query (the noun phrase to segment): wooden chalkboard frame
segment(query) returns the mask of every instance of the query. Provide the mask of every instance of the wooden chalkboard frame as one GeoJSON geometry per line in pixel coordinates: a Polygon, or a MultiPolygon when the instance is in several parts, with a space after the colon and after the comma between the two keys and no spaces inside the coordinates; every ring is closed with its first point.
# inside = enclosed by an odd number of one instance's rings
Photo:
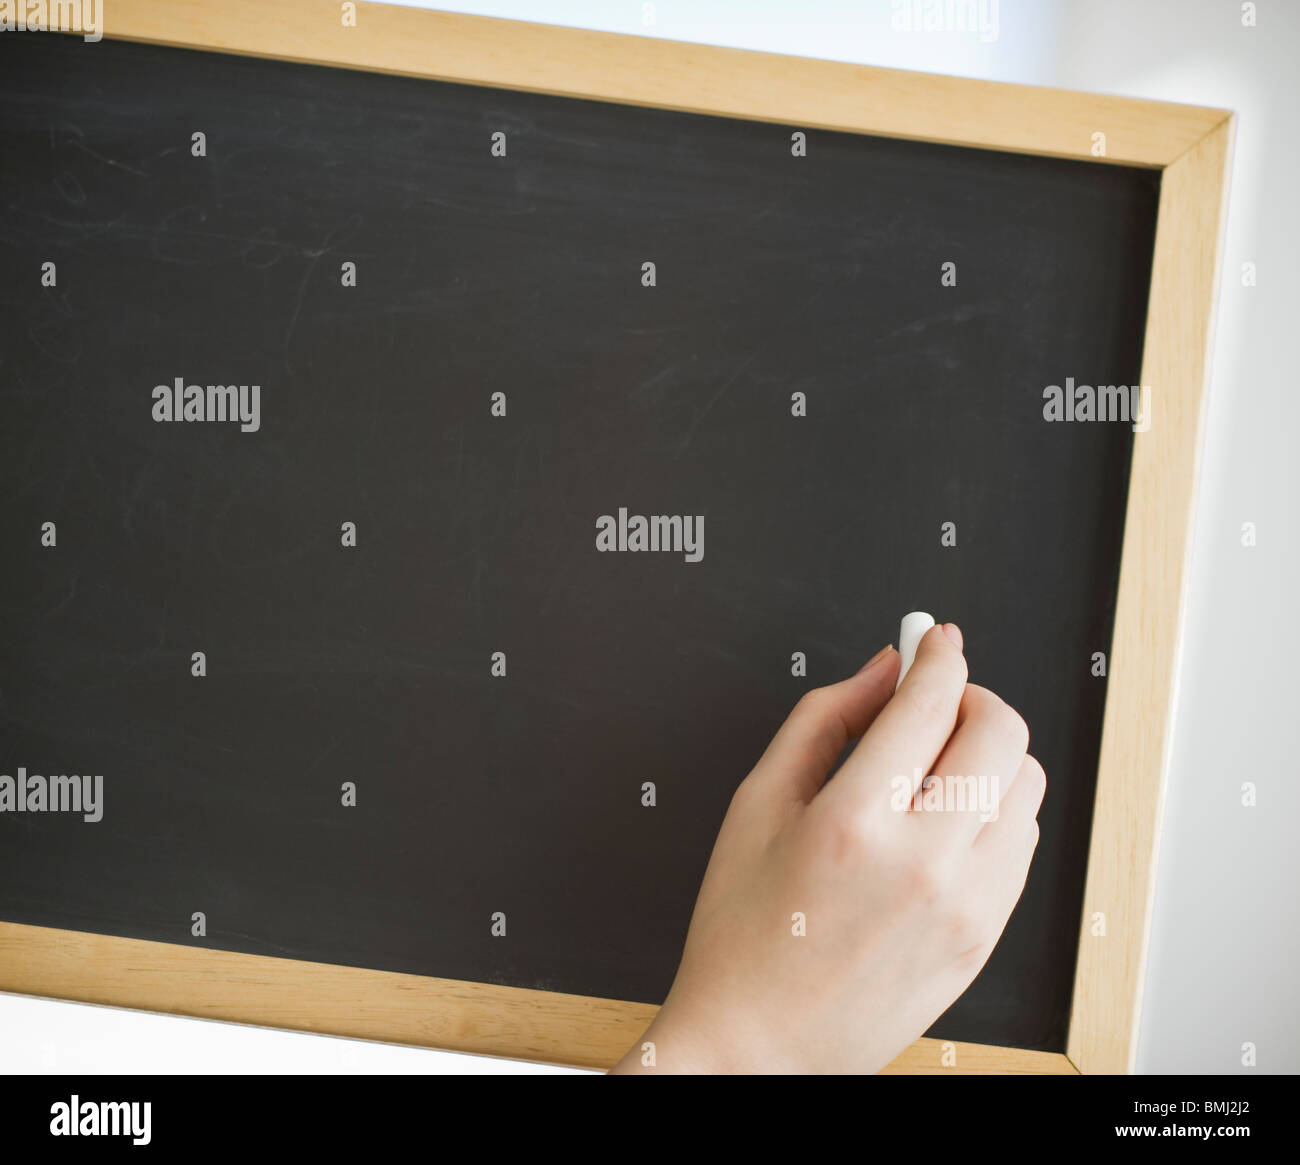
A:
{"type": "MultiPolygon", "coordinates": [[[[1135,440],[1071,1021],[1065,1054],[921,1039],[888,1069],[904,1072],[1127,1072],[1133,1069],[1171,732],[1234,121],[1229,111],[947,77],[358,2],[352,26],[335,0],[224,0],[116,0],[103,11],[108,37],[827,129],[1160,169],[1162,178],[1142,374],[1156,404],[1152,426],[1135,440]]],[[[608,1067],[630,1047],[657,1010],[650,1005],[281,959],[0,922],[0,990],[478,1053],[596,1067],[608,1067]]]]}

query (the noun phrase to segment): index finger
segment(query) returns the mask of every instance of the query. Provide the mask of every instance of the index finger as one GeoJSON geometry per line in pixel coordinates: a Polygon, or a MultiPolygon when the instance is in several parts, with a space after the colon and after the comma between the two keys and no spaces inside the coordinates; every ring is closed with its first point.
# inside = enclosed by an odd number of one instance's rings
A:
{"type": "Polygon", "coordinates": [[[905,777],[913,782],[911,793],[930,770],[952,734],[969,672],[962,650],[942,626],[937,625],[922,638],[913,665],[896,692],[875,719],[826,792],[837,797],[851,797],[860,805],[888,804],[898,778],[905,777]]]}

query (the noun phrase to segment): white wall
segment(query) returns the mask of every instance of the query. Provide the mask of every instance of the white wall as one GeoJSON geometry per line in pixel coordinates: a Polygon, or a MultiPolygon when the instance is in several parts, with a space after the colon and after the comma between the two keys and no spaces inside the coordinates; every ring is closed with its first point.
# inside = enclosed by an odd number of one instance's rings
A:
{"type": "Polygon", "coordinates": [[[578,1073],[571,1069],[246,1026],[24,997],[0,993],[0,1074],[250,1074],[423,1074],[578,1073]]]}
{"type": "MultiPolygon", "coordinates": [[[[1297,202],[1300,6],[1295,0],[1258,0],[1258,29],[1241,28],[1239,0],[1001,0],[996,40],[965,33],[892,32],[889,0],[655,0],[651,27],[642,0],[448,0],[423,6],[802,55],[1228,107],[1240,115],[1176,733],[1138,1065],[1147,1072],[1241,1072],[1241,1044],[1257,1044],[1259,1071],[1300,1072],[1300,847],[1291,838],[1300,816],[1300,775],[1293,738],[1300,692],[1291,668],[1300,651],[1300,618],[1290,609],[1300,571],[1294,531],[1300,474],[1289,448],[1300,429],[1291,355],[1300,301],[1291,273],[1298,254],[1297,202]],[[1242,288],[1238,271],[1246,260],[1258,264],[1258,287],[1242,288]],[[1259,807],[1241,807],[1241,783],[1257,782],[1259,807]],[[1242,548],[1240,527],[1249,520],[1258,529],[1258,546],[1242,548]]],[[[0,996],[0,1070],[202,1070],[246,1062],[266,1071],[362,1070],[401,1071],[511,1070],[507,1063],[0,996]]]]}

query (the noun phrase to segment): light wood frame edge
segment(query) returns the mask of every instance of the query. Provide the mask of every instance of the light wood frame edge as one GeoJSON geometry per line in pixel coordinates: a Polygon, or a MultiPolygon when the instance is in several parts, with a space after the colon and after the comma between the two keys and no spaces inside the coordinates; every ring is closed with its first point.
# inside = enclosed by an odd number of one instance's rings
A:
{"type": "MultiPolygon", "coordinates": [[[[231,0],[213,7],[200,0],[117,0],[104,8],[109,37],[820,128],[1164,169],[1141,382],[1153,386],[1154,424],[1135,444],[1078,962],[1066,1055],[921,1039],[891,1066],[890,1071],[1128,1072],[1133,1068],[1170,737],[1234,119],[1224,110],[953,78],[360,2],[357,27],[344,28],[334,0],[231,0]],[[1105,939],[1091,934],[1097,912],[1108,919],[1105,939]],[[1095,132],[1106,134],[1106,156],[1092,154],[1095,132]]],[[[649,1005],[286,960],[0,922],[0,990],[592,1067],[607,1067],[630,1046],[657,1009],[649,1005]]]]}
{"type": "Polygon", "coordinates": [[[1177,691],[1177,679],[1211,359],[1213,332],[1235,118],[1230,115],[1163,171],[1141,381],[1150,388],[1151,429],[1136,435],[1119,584],[1067,1055],[1085,1073],[1133,1072],[1177,691]]]}
{"type": "MultiPolygon", "coordinates": [[[[286,959],[73,931],[0,922],[0,987],[12,993],[472,1053],[599,1069],[609,1068],[633,1046],[659,1010],[655,1005],[286,959]]],[[[920,1040],[887,1070],[897,1072],[1035,1073],[1075,1071],[1064,1055],[981,1045],[920,1040]]]]}
{"type": "Polygon", "coordinates": [[[110,37],[635,105],[772,122],[807,129],[837,130],[1125,165],[1164,167],[1180,157],[1226,117],[1220,109],[921,73],[588,30],[360,2],[356,27],[343,27],[338,0],[222,0],[115,0],[105,7],[106,34],[110,37]],[[1105,155],[1095,156],[1094,133],[1105,135],[1105,155]]]}

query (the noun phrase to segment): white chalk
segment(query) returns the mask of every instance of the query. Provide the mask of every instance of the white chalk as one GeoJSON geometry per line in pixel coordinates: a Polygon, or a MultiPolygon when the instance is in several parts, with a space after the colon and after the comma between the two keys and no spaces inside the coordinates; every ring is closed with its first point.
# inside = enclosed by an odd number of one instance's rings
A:
{"type": "Polygon", "coordinates": [[[899,639],[899,651],[901,659],[900,672],[896,690],[912,665],[921,639],[935,624],[934,618],[927,613],[917,611],[905,615],[900,624],[899,639]]]}

